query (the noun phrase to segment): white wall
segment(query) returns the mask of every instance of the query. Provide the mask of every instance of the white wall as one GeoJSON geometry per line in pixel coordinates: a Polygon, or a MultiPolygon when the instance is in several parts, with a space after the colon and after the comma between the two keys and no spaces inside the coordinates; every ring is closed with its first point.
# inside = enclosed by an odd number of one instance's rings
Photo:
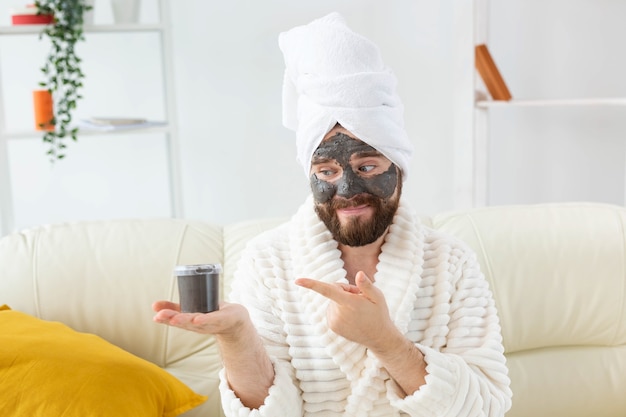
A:
{"type": "MultiPolygon", "coordinates": [[[[290,216],[310,192],[307,179],[295,159],[294,133],[281,126],[281,87],[284,65],[277,41],[279,33],[334,11],[342,12],[351,27],[378,43],[386,63],[393,68],[399,78],[399,93],[405,105],[406,128],[415,145],[416,152],[405,193],[424,215],[454,207],[452,142],[454,129],[454,111],[458,111],[458,90],[453,83],[459,68],[455,53],[458,4],[469,4],[469,0],[394,0],[389,2],[352,0],[299,2],[285,0],[239,1],[170,0],[167,12],[172,25],[177,114],[180,140],[184,217],[225,223],[257,217],[290,216]]],[[[117,217],[162,216],[170,213],[162,135],[99,135],[81,138],[68,149],[68,158],[51,168],[46,159],[39,134],[9,143],[16,228],[51,222],[117,217]]],[[[164,114],[157,35],[136,33],[87,34],[87,42],[80,46],[86,73],[84,96],[75,115],[77,119],[95,116],[130,116],[160,120],[164,114]]],[[[0,47],[0,73],[6,95],[12,96],[11,107],[6,109],[9,130],[31,129],[30,91],[40,79],[38,71],[47,48],[32,36],[3,38],[0,47]],[[17,65],[13,59],[22,55],[17,65]]],[[[111,6],[107,0],[95,0],[95,24],[112,24],[111,6]]],[[[141,22],[154,22],[158,17],[157,0],[142,0],[141,22]]],[[[7,0],[6,9],[0,11],[0,20],[8,22],[7,8],[24,3],[19,0],[7,0]]],[[[464,94],[469,98],[471,85],[464,94]]],[[[472,72],[470,64],[463,71],[472,72]]],[[[472,103],[467,99],[468,113],[472,103]]]]}
{"type": "Polygon", "coordinates": [[[187,216],[225,222],[260,216],[288,216],[296,210],[309,190],[308,181],[295,159],[294,133],[281,126],[281,89],[284,65],[277,41],[279,33],[334,11],[342,13],[351,27],[378,43],[387,64],[393,68],[399,79],[399,93],[405,105],[406,128],[416,147],[411,177],[406,184],[405,193],[421,211],[426,213],[451,208],[453,203],[451,149],[454,92],[450,84],[457,69],[453,68],[454,24],[453,14],[456,1],[396,0],[390,2],[345,0],[302,2],[278,0],[223,2],[189,0],[169,3],[173,23],[177,99],[182,152],[185,212],[187,216]]]}
{"type": "MultiPolygon", "coordinates": [[[[295,160],[294,134],[281,126],[281,86],[284,64],[276,41],[279,33],[335,10],[343,14],[351,27],[378,43],[386,63],[395,70],[405,108],[406,127],[417,148],[405,194],[424,215],[455,208],[455,187],[468,168],[460,165],[467,150],[461,147],[471,135],[472,94],[470,54],[458,55],[472,41],[471,0],[391,0],[320,0],[312,3],[283,0],[237,1],[169,0],[167,10],[173,29],[176,99],[181,152],[184,217],[225,223],[257,217],[289,216],[308,194],[308,181],[295,160]]],[[[621,44],[626,32],[619,19],[626,14],[626,3],[612,0],[491,1],[490,47],[516,99],[626,95],[626,57],[621,44]]],[[[584,109],[491,110],[492,150],[490,204],[574,200],[592,200],[622,203],[624,186],[624,107],[588,112],[584,109]]],[[[170,213],[163,135],[99,135],[82,138],[70,148],[71,155],[52,170],[46,161],[39,136],[13,142],[8,152],[13,171],[20,173],[11,179],[16,198],[17,228],[58,221],[137,216],[164,216],[170,213]]],[[[83,46],[87,76],[84,98],[76,117],[129,115],[158,119],[164,116],[157,36],[125,33],[110,36],[91,33],[83,46]]],[[[14,94],[5,110],[11,130],[31,127],[29,94],[39,77],[37,73],[45,50],[36,41],[18,37],[0,43],[0,73],[4,92],[14,94]]],[[[96,24],[112,23],[110,3],[106,0],[96,0],[96,24]]],[[[158,17],[157,0],[142,0],[142,22],[154,22],[158,17]]],[[[24,4],[19,0],[5,0],[0,11],[1,24],[8,24],[8,7],[24,4]]]]}
{"type": "MultiPolygon", "coordinates": [[[[595,201],[624,204],[624,165],[626,158],[626,106],[578,107],[496,108],[490,110],[492,164],[489,204],[538,203],[556,201],[595,201]]],[[[626,97],[626,52],[624,45],[626,30],[623,20],[626,15],[626,2],[610,0],[519,0],[501,1],[491,0],[489,47],[515,99],[569,99],[603,97],[626,97]]]]}

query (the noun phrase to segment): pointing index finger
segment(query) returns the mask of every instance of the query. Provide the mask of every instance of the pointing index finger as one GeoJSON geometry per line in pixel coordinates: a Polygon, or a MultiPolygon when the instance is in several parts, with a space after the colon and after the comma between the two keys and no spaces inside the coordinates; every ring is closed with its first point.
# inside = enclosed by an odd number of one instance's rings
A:
{"type": "Polygon", "coordinates": [[[295,280],[295,284],[300,286],[306,288],[310,289],[331,300],[336,302],[340,302],[343,298],[344,290],[336,285],[308,278],[299,278],[295,280]]]}

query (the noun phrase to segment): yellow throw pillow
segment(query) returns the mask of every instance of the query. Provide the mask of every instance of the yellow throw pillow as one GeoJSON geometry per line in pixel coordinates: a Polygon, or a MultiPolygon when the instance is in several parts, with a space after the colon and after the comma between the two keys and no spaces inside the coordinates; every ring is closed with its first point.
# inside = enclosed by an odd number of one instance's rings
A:
{"type": "Polygon", "coordinates": [[[45,321],[20,312],[11,310],[5,305],[0,307],[0,379],[1,383],[0,408],[3,417],[82,417],[91,416],[174,417],[204,402],[208,398],[197,394],[167,371],[118,347],[95,335],[75,331],[62,323],[45,321]]]}

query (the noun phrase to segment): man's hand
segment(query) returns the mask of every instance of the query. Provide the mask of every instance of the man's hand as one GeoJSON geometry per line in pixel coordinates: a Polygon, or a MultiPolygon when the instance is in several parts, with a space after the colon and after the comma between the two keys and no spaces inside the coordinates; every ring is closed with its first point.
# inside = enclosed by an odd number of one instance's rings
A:
{"type": "Polygon", "coordinates": [[[299,278],[294,282],[298,285],[313,290],[331,300],[327,312],[328,325],[331,330],[347,339],[363,345],[374,350],[381,350],[390,339],[390,335],[398,333],[389,315],[388,308],[383,294],[363,271],[356,273],[355,285],[337,283],[332,284],[306,278],[299,278]]]}
{"type": "Polygon", "coordinates": [[[349,340],[363,345],[376,355],[391,376],[407,394],[411,394],[418,390],[425,382],[426,370],[426,365],[423,354],[395,327],[389,315],[389,311],[383,294],[361,270],[356,275],[354,285],[336,283],[330,284],[306,278],[299,278],[294,282],[298,285],[313,290],[331,300],[327,312],[328,325],[331,330],[349,340]]]}
{"type": "Polygon", "coordinates": [[[167,301],[158,301],[152,304],[153,310],[158,313],[154,316],[153,320],[158,323],[166,324],[199,333],[206,334],[220,335],[226,337],[234,337],[250,320],[246,308],[242,305],[230,303],[220,303],[218,310],[208,313],[181,313],[179,304],[174,303],[167,301]]]}
{"type": "Polygon", "coordinates": [[[264,402],[269,393],[269,389],[274,379],[274,370],[271,362],[249,316],[248,311],[243,305],[231,303],[220,303],[219,310],[208,313],[181,313],[179,304],[166,301],[156,301],[152,306],[156,314],[153,319],[156,323],[162,323],[199,333],[215,335],[220,349],[222,359],[230,386],[243,404],[250,408],[259,408],[264,402]]]}

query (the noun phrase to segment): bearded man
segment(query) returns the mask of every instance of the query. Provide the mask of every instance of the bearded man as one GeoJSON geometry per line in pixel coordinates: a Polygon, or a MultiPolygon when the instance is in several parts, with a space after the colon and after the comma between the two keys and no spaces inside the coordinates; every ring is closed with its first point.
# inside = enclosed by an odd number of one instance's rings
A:
{"type": "Polygon", "coordinates": [[[285,125],[295,130],[298,158],[310,180],[312,193],[290,221],[249,241],[236,272],[229,303],[222,303],[219,310],[206,314],[181,313],[178,305],[164,301],[155,303],[155,321],[215,336],[223,359],[220,390],[226,416],[482,416],[501,417],[512,405],[498,318],[492,295],[473,253],[464,243],[424,226],[402,197],[402,188],[407,176],[412,148],[403,127],[401,103],[395,92],[395,77],[382,62],[377,46],[349,29],[341,16],[335,13],[281,34],[279,42],[285,58],[286,70],[283,91],[285,125]]]}

